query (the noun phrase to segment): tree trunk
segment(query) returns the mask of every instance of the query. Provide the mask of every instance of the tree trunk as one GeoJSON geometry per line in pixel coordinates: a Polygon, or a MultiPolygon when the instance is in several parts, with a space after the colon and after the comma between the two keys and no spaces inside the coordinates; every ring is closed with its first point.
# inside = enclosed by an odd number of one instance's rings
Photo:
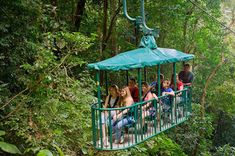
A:
{"type": "MultiPolygon", "coordinates": [[[[108,40],[109,42],[110,37],[112,34],[113,29],[117,18],[117,16],[119,13],[121,9],[122,6],[119,2],[119,5],[117,9],[114,14],[110,20],[110,23],[107,31],[107,23],[107,22],[108,21],[103,21],[106,22],[106,24],[103,24],[103,26],[106,26],[106,27],[103,28],[103,34],[102,47],[102,51],[104,51],[107,46],[108,40]]],[[[106,19],[107,20],[107,16],[106,19]]],[[[105,17],[104,18],[105,20],[105,17]]]]}
{"type": "Polygon", "coordinates": [[[82,19],[83,13],[84,13],[86,0],[78,0],[76,11],[75,16],[75,25],[77,32],[79,30],[82,19]]]}
{"type": "Polygon", "coordinates": [[[191,53],[189,52],[191,48],[189,46],[188,48],[187,42],[187,38],[188,24],[189,18],[193,13],[195,8],[194,4],[192,7],[186,10],[186,12],[183,28],[183,33],[184,43],[183,48],[186,53],[191,53]]]}
{"type": "Polygon", "coordinates": [[[212,79],[215,75],[218,69],[222,66],[224,62],[224,57],[222,52],[221,57],[221,61],[219,63],[213,70],[208,77],[206,81],[205,87],[204,87],[201,99],[201,107],[202,105],[201,112],[201,117],[204,118],[205,110],[205,104],[206,92],[210,82],[211,82],[212,79]]]}
{"type": "MultiPolygon", "coordinates": [[[[104,49],[105,49],[107,45],[105,44],[107,44],[105,40],[106,40],[107,34],[107,27],[108,13],[108,0],[104,0],[103,5],[103,27],[102,42],[102,51],[104,51],[104,49]]],[[[103,58],[103,56],[100,57],[103,58]]]]}
{"type": "MultiPolygon", "coordinates": [[[[111,39],[111,47],[112,53],[111,55],[113,56],[117,54],[117,50],[116,39],[117,35],[116,37],[116,19],[113,23],[113,29],[110,39],[111,37],[110,41],[111,39]]],[[[115,16],[115,12],[117,7],[117,3],[116,0],[110,0],[110,17],[115,16]]]]}

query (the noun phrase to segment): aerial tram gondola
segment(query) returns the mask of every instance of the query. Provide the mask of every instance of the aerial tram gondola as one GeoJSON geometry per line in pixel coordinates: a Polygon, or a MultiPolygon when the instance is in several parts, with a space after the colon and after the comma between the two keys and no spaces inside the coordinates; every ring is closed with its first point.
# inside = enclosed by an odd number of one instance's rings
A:
{"type": "MultiPolygon", "coordinates": [[[[129,148],[145,141],[187,120],[191,114],[191,100],[192,94],[191,87],[185,87],[183,90],[175,91],[175,96],[171,98],[168,110],[164,110],[162,101],[169,95],[160,96],[160,65],[173,63],[174,85],[176,88],[176,63],[193,59],[195,55],[184,53],[174,49],[163,48],[157,47],[154,36],[158,33],[154,29],[148,28],[145,22],[144,5],[144,0],[141,1],[141,12],[142,16],[140,17],[133,18],[128,15],[126,7],[126,0],[123,0],[124,13],[127,18],[143,31],[144,35],[141,40],[139,48],[129,51],[121,53],[113,57],[96,63],[92,63],[88,65],[88,68],[96,71],[96,76],[97,94],[98,102],[91,106],[92,114],[93,145],[97,150],[116,150],[129,148]],[[100,71],[104,71],[106,73],[109,71],[126,71],[127,82],[128,80],[128,71],[132,69],[138,69],[138,75],[139,101],[127,107],[111,108],[103,108],[104,103],[101,99],[100,71]],[[142,101],[141,96],[142,93],[141,88],[141,76],[142,69],[153,66],[157,66],[158,93],[158,97],[147,101],[142,101]],[[117,111],[122,112],[126,110],[132,112],[124,115],[130,117],[133,121],[120,129],[123,136],[123,142],[115,142],[114,139],[117,134],[113,131],[112,124],[111,111],[117,111]],[[148,103],[151,103],[151,107],[156,111],[150,116],[142,116],[142,107],[148,103]],[[104,127],[102,123],[102,113],[105,111],[108,117],[104,127]],[[103,131],[106,131],[107,143],[103,142],[103,131]],[[180,102],[176,102],[176,97],[178,93],[182,96],[180,102]],[[143,119],[145,117],[144,122],[147,126],[147,129],[143,129],[143,119]]],[[[106,76],[106,95],[108,86],[106,76]]]]}

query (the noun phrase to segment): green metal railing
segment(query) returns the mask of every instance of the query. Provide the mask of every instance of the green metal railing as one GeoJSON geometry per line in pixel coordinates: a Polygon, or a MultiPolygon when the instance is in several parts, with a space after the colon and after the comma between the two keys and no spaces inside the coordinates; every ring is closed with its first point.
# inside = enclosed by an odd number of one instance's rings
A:
{"type": "Polygon", "coordinates": [[[112,150],[125,149],[136,145],[157,135],[162,132],[171,128],[187,120],[191,114],[191,93],[192,95],[191,87],[188,87],[180,91],[175,92],[175,96],[170,97],[170,95],[161,96],[157,99],[153,99],[148,101],[139,102],[127,107],[115,108],[100,108],[98,103],[92,105],[91,109],[92,111],[93,143],[94,147],[99,150],[112,150]],[[116,113],[119,112],[123,115],[121,119],[114,121],[112,117],[114,113],[116,113]],[[150,104],[148,111],[144,111],[144,107],[150,104]],[[128,112],[126,115],[121,113],[128,108],[128,112]]]}

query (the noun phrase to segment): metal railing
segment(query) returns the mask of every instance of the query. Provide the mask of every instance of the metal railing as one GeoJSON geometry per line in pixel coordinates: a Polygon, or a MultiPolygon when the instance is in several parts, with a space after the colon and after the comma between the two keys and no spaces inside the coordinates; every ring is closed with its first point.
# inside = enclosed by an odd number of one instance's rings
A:
{"type": "Polygon", "coordinates": [[[192,111],[191,106],[191,98],[192,92],[190,86],[180,91],[176,91],[174,96],[167,95],[158,97],[158,99],[154,99],[147,101],[139,102],[127,107],[113,108],[99,108],[97,103],[92,105],[91,109],[92,111],[92,120],[93,140],[93,144],[96,149],[101,150],[112,150],[125,149],[136,145],[146,140],[155,136],[160,133],[173,127],[187,120],[191,114],[192,111]],[[119,114],[117,113],[121,114],[119,119],[114,118],[114,114],[119,114]],[[126,114],[123,113],[124,110],[128,110],[126,114]]]}

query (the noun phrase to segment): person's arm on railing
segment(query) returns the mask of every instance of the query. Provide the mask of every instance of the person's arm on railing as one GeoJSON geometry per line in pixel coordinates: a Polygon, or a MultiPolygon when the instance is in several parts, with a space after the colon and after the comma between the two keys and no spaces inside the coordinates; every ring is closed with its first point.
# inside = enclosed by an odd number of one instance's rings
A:
{"type": "Polygon", "coordinates": [[[181,82],[179,86],[178,91],[181,91],[176,94],[177,96],[181,96],[182,95],[182,91],[184,88],[184,86],[182,82],[181,82]]]}
{"type": "Polygon", "coordinates": [[[191,83],[184,83],[185,86],[191,86],[193,84],[191,83]]]}
{"type": "Polygon", "coordinates": [[[164,94],[171,95],[171,96],[175,96],[175,95],[174,91],[170,91],[172,92],[164,92],[164,94]]]}
{"type": "MultiPolygon", "coordinates": [[[[154,98],[152,93],[150,91],[147,95],[146,99],[148,100],[152,100],[154,98]]],[[[143,106],[142,109],[143,110],[147,110],[147,109],[151,104],[153,102],[149,102],[143,106]]]]}
{"type": "MultiPolygon", "coordinates": [[[[125,114],[127,114],[129,110],[129,108],[128,108],[123,111],[118,111],[116,115],[114,115],[113,120],[116,121],[117,119],[121,119],[121,117],[125,114]]],[[[125,107],[131,106],[133,103],[132,99],[129,99],[129,101],[128,99],[125,107]]]]}

